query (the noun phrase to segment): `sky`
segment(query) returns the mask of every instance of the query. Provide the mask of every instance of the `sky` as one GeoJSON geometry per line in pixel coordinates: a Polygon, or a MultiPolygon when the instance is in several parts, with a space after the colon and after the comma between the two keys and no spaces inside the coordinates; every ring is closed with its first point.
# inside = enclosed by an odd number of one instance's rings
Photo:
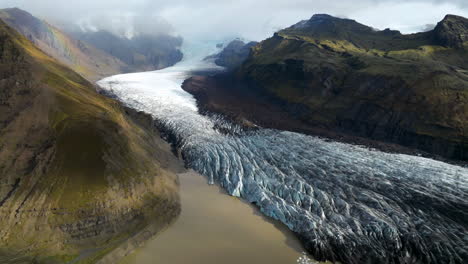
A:
{"type": "Polygon", "coordinates": [[[18,7],[26,10],[37,16],[58,24],[76,24],[87,30],[106,29],[122,35],[132,36],[137,32],[160,34],[165,33],[180,35],[186,39],[209,40],[239,37],[249,40],[262,40],[272,35],[275,31],[289,26],[305,19],[309,19],[313,14],[324,13],[354,19],[361,23],[380,29],[390,28],[399,30],[405,33],[412,33],[431,28],[447,14],[453,14],[468,17],[468,0],[169,0],[85,0],[75,1],[53,0],[0,0],[0,8],[9,7],[18,7]]]}

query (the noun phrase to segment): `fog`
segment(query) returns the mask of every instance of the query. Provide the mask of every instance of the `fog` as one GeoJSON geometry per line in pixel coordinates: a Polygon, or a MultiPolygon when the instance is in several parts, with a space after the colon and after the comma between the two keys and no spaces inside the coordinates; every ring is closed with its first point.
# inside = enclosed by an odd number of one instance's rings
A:
{"type": "Polygon", "coordinates": [[[124,35],[131,36],[137,33],[147,33],[152,34],[167,33],[180,35],[187,39],[224,39],[236,37],[241,37],[250,40],[260,40],[270,36],[276,31],[304,19],[309,19],[314,13],[326,13],[337,16],[350,18],[379,29],[390,28],[399,30],[405,33],[409,33],[429,29],[449,13],[468,17],[468,1],[464,0],[255,0],[170,0],[88,0],[74,1],[52,0],[0,0],[0,7],[19,7],[59,25],[78,25],[84,30],[92,30],[105,29],[124,35]]]}

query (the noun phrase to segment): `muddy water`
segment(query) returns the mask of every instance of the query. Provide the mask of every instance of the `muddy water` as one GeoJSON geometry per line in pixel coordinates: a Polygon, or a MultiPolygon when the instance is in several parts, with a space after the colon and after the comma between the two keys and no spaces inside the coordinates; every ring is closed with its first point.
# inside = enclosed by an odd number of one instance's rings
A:
{"type": "Polygon", "coordinates": [[[180,174],[181,188],[182,212],[178,220],[170,227],[133,254],[121,262],[127,264],[224,264],[255,263],[282,264],[295,263],[303,250],[299,242],[291,231],[282,225],[265,217],[254,207],[234,197],[229,196],[217,186],[208,185],[206,179],[200,175],[193,172],[180,174]]]}

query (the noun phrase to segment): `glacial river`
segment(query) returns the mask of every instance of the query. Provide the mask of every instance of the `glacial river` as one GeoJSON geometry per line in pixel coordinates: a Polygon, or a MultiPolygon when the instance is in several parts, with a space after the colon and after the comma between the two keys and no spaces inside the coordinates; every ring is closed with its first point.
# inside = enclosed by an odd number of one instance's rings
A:
{"type": "Polygon", "coordinates": [[[192,172],[179,175],[181,186],[181,198],[182,210],[180,215],[174,224],[153,239],[147,242],[145,246],[123,260],[120,264],[153,264],[157,263],[178,264],[228,264],[251,263],[286,264],[295,264],[303,249],[299,242],[289,230],[278,222],[265,217],[256,208],[234,197],[228,196],[225,191],[215,185],[208,185],[202,175],[192,172]]]}
{"type": "Polygon", "coordinates": [[[99,82],[102,89],[128,106],[151,114],[161,125],[171,143],[175,144],[184,157],[187,166],[207,177],[209,183],[219,183],[230,195],[240,197],[256,205],[262,213],[279,221],[302,237],[305,247],[317,257],[353,263],[361,263],[368,261],[375,263],[468,263],[468,169],[425,158],[398,154],[390,154],[342,143],[331,142],[315,137],[284,131],[265,129],[253,132],[244,132],[238,127],[226,121],[220,116],[206,116],[199,114],[195,99],[180,88],[182,82],[196,71],[220,69],[202,58],[210,53],[195,47],[187,58],[176,66],[159,71],[112,76],[99,82]],[[221,131],[231,131],[227,135],[221,131]]]}

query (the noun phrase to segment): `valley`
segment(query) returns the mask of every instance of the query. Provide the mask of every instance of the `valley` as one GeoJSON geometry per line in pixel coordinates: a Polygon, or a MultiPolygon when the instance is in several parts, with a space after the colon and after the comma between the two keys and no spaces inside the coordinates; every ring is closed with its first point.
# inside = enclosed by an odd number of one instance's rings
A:
{"type": "MultiPolygon", "coordinates": [[[[160,3],[150,5],[143,2],[126,4],[139,10],[114,10],[107,5],[85,11],[76,6],[76,17],[63,8],[61,15],[44,12],[38,17],[18,8],[0,9],[0,263],[10,264],[201,264],[220,263],[323,264],[463,264],[468,262],[468,63],[468,19],[458,15],[446,15],[435,25],[422,32],[405,34],[393,29],[379,30],[344,17],[318,14],[287,27],[275,28],[269,38],[257,41],[235,37],[238,30],[253,33],[258,24],[240,25],[258,15],[224,23],[203,24],[202,20],[227,19],[229,12],[195,18],[204,8],[190,8],[190,26],[180,15],[185,9],[160,3]],[[175,17],[181,20],[173,25],[166,20],[175,17]],[[181,23],[186,30],[180,35],[181,23]]],[[[262,27],[271,27],[269,19],[262,27]]]]}

